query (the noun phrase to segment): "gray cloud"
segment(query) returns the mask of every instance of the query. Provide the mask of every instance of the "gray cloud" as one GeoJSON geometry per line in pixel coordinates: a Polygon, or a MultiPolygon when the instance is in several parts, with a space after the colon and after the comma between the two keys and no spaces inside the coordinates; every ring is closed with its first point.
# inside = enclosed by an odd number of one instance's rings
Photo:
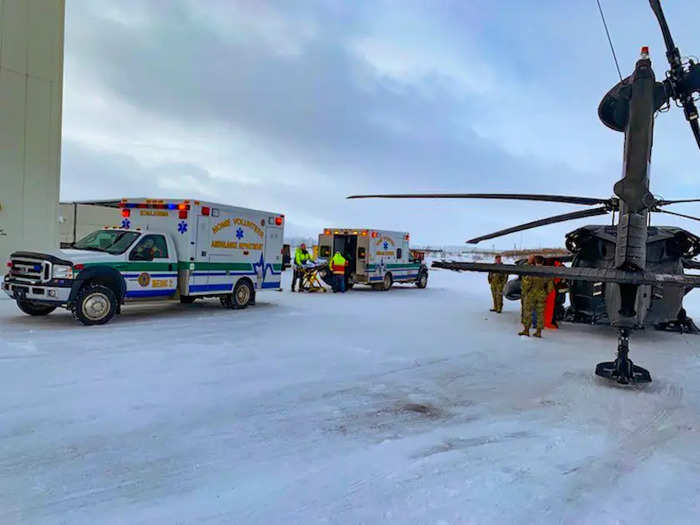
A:
{"type": "MultiPolygon", "coordinates": [[[[529,12],[531,23],[522,24],[525,11],[445,2],[440,9],[425,10],[418,4],[366,4],[324,3],[293,10],[289,4],[172,1],[165,10],[161,2],[73,2],[69,3],[66,68],[66,142],[64,146],[63,197],[128,190],[134,194],[193,196],[282,211],[298,222],[300,231],[313,231],[329,223],[411,229],[417,242],[458,242],[467,236],[571,209],[527,204],[350,202],[342,200],[346,194],[368,191],[507,191],[609,194],[612,181],[619,176],[622,139],[598,124],[594,106],[613,82],[605,47],[596,18],[588,11],[579,25],[570,24],[555,3],[536,4],[529,12]]],[[[672,155],[657,158],[657,167],[687,182],[681,187],[661,177],[657,192],[696,191],[688,166],[672,155]]],[[[678,114],[660,125],[666,138],[657,139],[657,150],[689,141],[678,114]]],[[[556,245],[568,225],[526,234],[525,242],[556,245]]],[[[502,242],[509,246],[521,239],[510,237],[502,242]]]]}

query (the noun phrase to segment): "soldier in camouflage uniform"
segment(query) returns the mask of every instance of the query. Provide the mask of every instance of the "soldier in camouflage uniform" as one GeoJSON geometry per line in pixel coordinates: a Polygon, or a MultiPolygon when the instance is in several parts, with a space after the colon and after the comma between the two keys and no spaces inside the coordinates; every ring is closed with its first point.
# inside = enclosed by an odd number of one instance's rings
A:
{"type": "MultiPolygon", "coordinates": [[[[537,319],[537,328],[534,337],[541,337],[542,330],[544,322],[544,312],[547,295],[555,288],[551,278],[528,276],[522,276],[521,295],[522,304],[521,317],[521,321],[523,325],[523,329],[518,335],[529,336],[529,328],[532,322],[532,314],[535,310],[537,319]]],[[[540,255],[535,258],[535,265],[542,266],[544,261],[540,255]]]]}
{"type": "MultiPolygon", "coordinates": [[[[503,293],[504,287],[507,281],[508,274],[491,272],[488,275],[488,280],[491,290],[493,301],[493,308],[489,310],[497,313],[501,313],[503,308],[503,293]]],[[[502,259],[500,255],[495,256],[495,264],[502,264],[502,259]]]]}

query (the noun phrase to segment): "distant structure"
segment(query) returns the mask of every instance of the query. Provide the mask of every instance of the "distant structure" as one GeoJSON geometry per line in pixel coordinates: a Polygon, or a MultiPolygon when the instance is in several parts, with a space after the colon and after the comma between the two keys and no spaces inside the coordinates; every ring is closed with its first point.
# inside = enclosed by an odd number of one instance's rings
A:
{"type": "Polygon", "coordinates": [[[46,250],[57,246],[57,209],[59,197],[62,108],[65,0],[0,0],[0,264],[2,268],[10,253],[19,247],[46,250]]]}

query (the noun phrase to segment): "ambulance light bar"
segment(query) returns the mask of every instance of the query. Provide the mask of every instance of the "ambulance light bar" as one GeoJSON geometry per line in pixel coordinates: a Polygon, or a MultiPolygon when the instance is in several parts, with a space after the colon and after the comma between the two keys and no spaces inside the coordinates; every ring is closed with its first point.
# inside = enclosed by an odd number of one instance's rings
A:
{"type": "Polygon", "coordinates": [[[186,211],[190,210],[190,204],[183,203],[179,204],[169,203],[171,204],[157,203],[129,203],[124,202],[120,203],[120,208],[133,209],[131,208],[146,209],[160,209],[175,210],[186,211]]]}

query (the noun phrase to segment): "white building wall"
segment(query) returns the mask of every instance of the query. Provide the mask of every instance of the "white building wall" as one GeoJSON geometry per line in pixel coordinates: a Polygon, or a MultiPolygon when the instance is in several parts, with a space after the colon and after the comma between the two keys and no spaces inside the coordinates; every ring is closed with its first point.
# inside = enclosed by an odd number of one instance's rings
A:
{"type": "Polygon", "coordinates": [[[2,265],[12,251],[18,249],[46,250],[57,246],[57,209],[59,194],[63,68],[63,51],[65,0],[0,0],[0,261],[2,265]]]}

